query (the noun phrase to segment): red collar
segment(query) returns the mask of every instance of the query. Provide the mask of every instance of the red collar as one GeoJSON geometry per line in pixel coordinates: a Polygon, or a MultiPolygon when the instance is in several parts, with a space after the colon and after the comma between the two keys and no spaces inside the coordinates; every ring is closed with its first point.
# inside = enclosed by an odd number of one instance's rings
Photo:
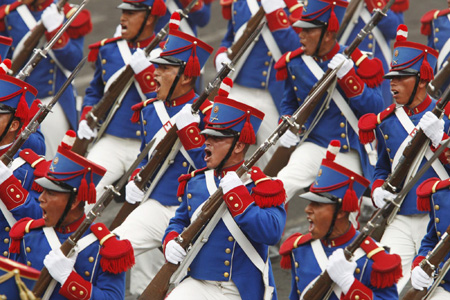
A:
{"type": "Polygon", "coordinates": [[[70,224],[65,226],[61,226],[57,228],[55,226],[55,230],[58,232],[66,234],[67,233],[71,233],[77,230],[86,217],[84,213],[79,219],[70,224]]]}
{"type": "Polygon", "coordinates": [[[55,1],[51,0],[48,0],[43,3],[38,5],[28,5],[28,8],[32,11],[42,11],[49,6],[55,1]]]}
{"type": "MultiPolygon", "coordinates": [[[[223,178],[226,174],[226,173],[231,171],[235,171],[245,162],[243,161],[239,163],[232,166],[226,168],[222,170],[222,172],[220,177],[223,178]]],[[[219,177],[216,171],[214,171],[214,175],[217,177],[219,177]]]]}
{"type": "Polygon", "coordinates": [[[139,41],[134,43],[128,42],[129,49],[130,48],[144,48],[148,46],[155,37],[155,34],[152,35],[152,36],[142,41],[139,41]]]}
{"type": "Polygon", "coordinates": [[[342,235],[333,239],[328,242],[324,240],[321,240],[323,244],[324,245],[328,247],[335,247],[340,246],[346,243],[352,239],[355,236],[356,232],[355,228],[351,225],[348,231],[342,235]]]}
{"type": "Polygon", "coordinates": [[[411,108],[407,106],[403,106],[403,108],[408,115],[409,116],[423,112],[431,103],[431,99],[428,94],[426,97],[420,104],[413,108],[411,108]]]}
{"type": "Polygon", "coordinates": [[[173,100],[167,101],[165,101],[165,105],[168,107],[171,106],[173,107],[182,105],[190,101],[195,95],[195,91],[192,89],[187,93],[173,100]]]}
{"type": "Polygon", "coordinates": [[[321,62],[327,61],[331,59],[339,52],[340,48],[339,42],[338,44],[336,41],[335,45],[328,53],[321,57],[319,57],[313,56],[314,60],[321,62]]]}

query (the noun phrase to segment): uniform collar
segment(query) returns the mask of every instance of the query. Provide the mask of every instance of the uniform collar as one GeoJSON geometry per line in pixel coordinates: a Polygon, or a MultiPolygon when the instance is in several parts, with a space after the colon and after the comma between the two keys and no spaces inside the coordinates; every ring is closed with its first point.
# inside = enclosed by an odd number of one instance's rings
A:
{"type": "Polygon", "coordinates": [[[56,231],[64,234],[71,233],[72,233],[77,230],[86,217],[84,213],[79,219],[65,226],[55,227],[55,229],[56,231]]]}
{"type": "Polygon", "coordinates": [[[173,107],[182,105],[188,102],[193,98],[195,97],[195,91],[192,89],[187,93],[175,99],[169,101],[165,101],[165,105],[168,107],[173,107]]]}
{"type": "Polygon", "coordinates": [[[350,227],[348,231],[342,235],[333,239],[332,239],[328,242],[324,240],[321,240],[324,246],[331,247],[337,247],[342,245],[348,242],[355,236],[356,232],[355,228],[350,224],[350,227]]]}
{"type": "Polygon", "coordinates": [[[418,114],[422,112],[426,109],[427,109],[431,102],[432,101],[429,95],[426,96],[426,97],[420,104],[413,108],[411,108],[405,105],[403,108],[409,117],[410,116],[416,114],[418,114]]]}
{"type": "Polygon", "coordinates": [[[332,58],[339,52],[340,48],[339,42],[338,44],[336,41],[335,45],[328,53],[321,57],[317,57],[315,56],[313,57],[315,61],[322,62],[330,60],[332,58]]]}
{"type": "Polygon", "coordinates": [[[130,48],[144,48],[148,46],[155,37],[155,34],[152,35],[152,36],[142,41],[139,41],[134,43],[128,42],[129,49],[130,48]]]}
{"type": "Polygon", "coordinates": [[[48,0],[43,3],[35,6],[33,5],[28,5],[28,8],[33,11],[42,11],[53,3],[53,0],[48,0]]]}
{"type": "Polygon", "coordinates": [[[241,161],[241,162],[237,164],[226,168],[222,170],[220,176],[218,176],[216,169],[214,172],[214,176],[223,178],[226,174],[227,172],[236,171],[244,162],[245,161],[241,161]]]}

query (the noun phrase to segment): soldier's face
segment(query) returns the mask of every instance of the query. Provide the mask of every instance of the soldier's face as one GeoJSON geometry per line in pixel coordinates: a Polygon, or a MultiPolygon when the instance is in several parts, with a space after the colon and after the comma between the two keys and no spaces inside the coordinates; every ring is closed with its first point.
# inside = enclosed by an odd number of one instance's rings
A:
{"type": "Polygon", "coordinates": [[[316,53],[315,52],[320,38],[321,32],[321,28],[303,28],[299,35],[302,46],[303,49],[305,54],[311,56],[316,53]]]}
{"type": "Polygon", "coordinates": [[[145,13],[144,11],[122,10],[122,14],[120,20],[120,24],[122,28],[121,32],[122,36],[125,40],[130,40],[134,38],[138,33],[145,19],[145,13]]]}
{"type": "MultiPolygon", "coordinates": [[[[166,100],[168,94],[180,67],[179,66],[165,65],[159,64],[154,72],[154,78],[156,85],[156,90],[155,90],[157,94],[156,98],[160,100],[166,100]]],[[[176,91],[172,94],[175,95],[176,91]]],[[[170,97],[173,98],[175,97],[170,97]]]]}
{"type": "Polygon", "coordinates": [[[335,207],[335,204],[322,203],[310,201],[310,202],[305,209],[305,213],[307,214],[307,219],[310,223],[309,227],[309,231],[311,234],[313,239],[320,239],[324,237],[327,233],[331,225],[335,207]]]}
{"type": "Polygon", "coordinates": [[[393,77],[390,82],[392,96],[394,100],[397,104],[403,105],[407,104],[413,92],[416,80],[416,76],[396,76],[398,77],[393,77]]]}
{"type": "MultiPolygon", "coordinates": [[[[225,157],[229,150],[232,145],[233,139],[232,137],[218,137],[206,135],[205,148],[205,155],[204,159],[206,163],[206,166],[210,169],[214,169],[218,167],[220,163],[225,157]]],[[[224,165],[227,167],[227,164],[224,165]]]]}
{"type": "Polygon", "coordinates": [[[49,226],[52,227],[56,225],[58,221],[61,217],[63,213],[70,196],[70,193],[57,192],[52,190],[44,189],[39,198],[40,206],[43,211],[43,218],[45,222],[45,226],[49,226]]]}

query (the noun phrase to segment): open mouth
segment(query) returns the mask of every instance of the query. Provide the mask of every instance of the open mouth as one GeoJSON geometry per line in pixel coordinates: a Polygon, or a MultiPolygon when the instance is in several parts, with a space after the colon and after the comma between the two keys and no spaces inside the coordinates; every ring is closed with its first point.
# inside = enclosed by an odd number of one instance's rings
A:
{"type": "Polygon", "coordinates": [[[309,223],[309,227],[308,231],[311,232],[312,232],[315,227],[314,223],[308,216],[307,220],[310,224],[309,223]]]}
{"type": "Polygon", "coordinates": [[[123,34],[127,32],[127,26],[122,24],[121,25],[121,29],[122,27],[121,32],[123,34]]]}
{"type": "Polygon", "coordinates": [[[210,158],[212,154],[212,152],[208,149],[206,149],[204,150],[205,154],[204,161],[208,161],[210,158]]]}
{"type": "Polygon", "coordinates": [[[391,90],[391,93],[394,97],[398,95],[400,93],[396,90],[391,90]]]}
{"type": "Polygon", "coordinates": [[[160,82],[156,79],[154,79],[155,85],[156,83],[155,92],[158,92],[159,91],[161,86],[160,82]]]}
{"type": "Polygon", "coordinates": [[[46,210],[42,208],[42,207],[41,205],[42,212],[43,210],[42,217],[44,220],[47,220],[47,214],[46,210]]]}

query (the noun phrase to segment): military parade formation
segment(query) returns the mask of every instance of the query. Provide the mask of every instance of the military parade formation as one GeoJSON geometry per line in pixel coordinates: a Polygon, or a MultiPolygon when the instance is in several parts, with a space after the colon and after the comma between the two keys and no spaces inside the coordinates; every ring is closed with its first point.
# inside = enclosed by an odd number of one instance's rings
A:
{"type": "Polygon", "coordinates": [[[280,260],[280,267],[291,272],[289,299],[389,300],[394,299],[450,299],[450,140],[450,0],[420,17],[420,33],[429,39],[426,45],[409,40],[403,14],[414,4],[408,0],[219,0],[120,0],[116,33],[88,46],[88,53],[84,53],[85,37],[95,31],[91,18],[104,12],[88,11],[87,0],[71,3],[67,0],[0,0],[0,237],[0,299],[122,299],[179,300],[281,300],[271,259],[280,260]],[[220,8],[227,26],[219,47],[215,49],[197,36],[199,27],[209,28],[212,4],[220,8]],[[86,91],[78,91],[72,82],[86,61],[94,68],[86,91]],[[124,202],[110,225],[96,221],[113,200],[124,202]],[[304,232],[286,233],[286,217],[304,221],[309,227],[304,232]],[[212,81],[205,83],[204,68],[209,59],[217,71],[212,81]],[[305,202],[304,212],[289,206],[290,202],[305,202]]]}

